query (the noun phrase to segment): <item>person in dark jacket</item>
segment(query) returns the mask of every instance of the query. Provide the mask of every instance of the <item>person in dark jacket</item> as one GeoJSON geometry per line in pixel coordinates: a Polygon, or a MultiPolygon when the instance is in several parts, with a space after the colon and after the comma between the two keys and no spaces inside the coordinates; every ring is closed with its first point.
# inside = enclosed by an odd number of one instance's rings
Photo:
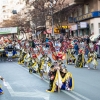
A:
{"type": "Polygon", "coordinates": [[[35,48],[36,48],[36,45],[33,39],[32,43],[32,47],[35,48]]]}
{"type": "Polygon", "coordinates": [[[78,55],[79,48],[77,43],[76,42],[74,46],[75,52],[75,54],[78,55]]]}

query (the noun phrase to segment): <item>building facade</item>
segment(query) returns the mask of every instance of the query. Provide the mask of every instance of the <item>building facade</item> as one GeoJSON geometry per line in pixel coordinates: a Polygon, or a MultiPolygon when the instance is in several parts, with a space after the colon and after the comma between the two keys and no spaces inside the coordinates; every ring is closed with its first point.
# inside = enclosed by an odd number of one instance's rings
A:
{"type": "Polygon", "coordinates": [[[61,16],[63,16],[62,19],[64,19],[60,22],[62,22],[61,25],[64,26],[64,25],[66,26],[70,26],[69,31],[69,35],[72,36],[83,36],[93,34],[100,34],[100,0],[72,0],[72,3],[69,3],[69,5],[62,14],[61,16]]]}
{"type": "Polygon", "coordinates": [[[89,35],[94,34],[100,34],[100,8],[99,4],[100,6],[100,1],[98,0],[87,0],[89,1],[85,0],[84,0],[84,4],[81,8],[77,9],[76,14],[76,16],[73,16],[75,20],[74,19],[75,25],[71,27],[71,32],[72,30],[71,34],[75,33],[74,34],[74,35],[79,36],[89,35]]]}
{"type": "Polygon", "coordinates": [[[0,2],[1,6],[0,7],[0,15],[1,13],[0,19],[0,23],[1,23],[6,20],[8,20],[12,17],[10,16],[13,16],[13,12],[12,11],[14,10],[18,12],[19,11],[25,6],[23,1],[25,0],[15,0],[17,1],[11,0],[3,0],[1,1],[0,2]]]}

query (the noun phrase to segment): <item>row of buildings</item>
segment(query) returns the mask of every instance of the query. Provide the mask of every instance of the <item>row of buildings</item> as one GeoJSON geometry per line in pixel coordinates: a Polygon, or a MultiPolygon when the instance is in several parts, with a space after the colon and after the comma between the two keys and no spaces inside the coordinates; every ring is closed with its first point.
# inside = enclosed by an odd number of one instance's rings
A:
{"type": "MultiPolygon", "coordinates": [[[[100,0],[63,0],[63,1],[62,5],[61,5],[57,7],[56,6],[56,11],[53,11],[53,15],[51,19],[53,18],[53,20],[46,20],[46,26],[47,30],[48,28],[53,26],[55,35],[60,33],[59,28],[62,29],[62,28],[66,30],[63,32],[65,32],[70,36],[83,36],[93,34],[100,34],[100,0]]],[[[28,0],[31,1],[27,3],[30,3],[36,1],[34,0],[28,0]]],[[[54,1],[52,0],[47,0],[50,1],[54,1]]]]}
{"type": "Polygon", "coordinates": [[[3,21],[8,20],[12,17],[11,16],[15,15],[13,13],[13,11],[21,12],[20,11],[25,5],[25,0],[0,0],[0,16],[1,14],[0,19],[0,20],[1,25],[0,23],[1,27],[0,25],[1,28],[2,26],[3,21]]]}
{"type": "MultiPolygon", "coordinates": [[[[61,21],[60,22],[62,26],[67,26],[66,32],[67,32],[69,36],[81,36],[93,34],[100,34],[100,0],[70,0],[71,3],[69,3],[69,6],[65,8],[60,11],[61,16],[60,19],[61,21]]],[[[55,15],[60,12],[58,10],[58,12],[53,15],[55,15]]],[[[58,19],[56,23],[55,21],[55,24],[58,23],[58,19]]],[[[56,20],[56,17],[53,19],[56,20]]]]}
{"type": "MultiPolygon", "coordinates": [[[[100,0],[46,0],[47,1],[46,3],[47,5],[49,1],[53,3],[56,3],[56,1],[59,1],[59,4],[62,1],[64,2],[62,3],[55,8],[57,10],[50,9],[52,14],[51,15],[47,15],[45,16],[50,18],[48,19],[45,18],[45,19],[38,16],[38,22],[35,20],[33,21],[31,20],[32,14],[29,13],[29,11],[31,11],[35,9],[33,5],[32,7],[33,2],[37,1],[35,0],[15,0],[17,1],[11,0],[4,0],[0,9],[1,12],[0,13],[2,16],[0,16],[0,21],[6,20],[10,18],[12,15],[12,10],[16,10],[20,12],[24,18],[24,16],[27,16],[27,21],[30,21],[32,25],[36,27],[41,26],[46,27],[47,29],[49,28],[53,30],[55,34],[59,34],[60,33],[59,29],[63,28],[65,31],[62,32],[66,32],[69,36],[81,36],[93,34],[100,34],[100,0]],[[39,22],[44,19],[46,21],[44,25],[40,23],[36,26],[36,24],[34,24],[34,21],[36,21],[37,24],[39,22]],[[9,7],[8,5],[9,3],[9,7]]],[[[41,3],[41,0],[37,0],[40,1],[41,3]]],[[[43,14],[45,12],[44,10],[43,14]]],[[[52,6],[50,7],[53,8],[52,6]]]]}

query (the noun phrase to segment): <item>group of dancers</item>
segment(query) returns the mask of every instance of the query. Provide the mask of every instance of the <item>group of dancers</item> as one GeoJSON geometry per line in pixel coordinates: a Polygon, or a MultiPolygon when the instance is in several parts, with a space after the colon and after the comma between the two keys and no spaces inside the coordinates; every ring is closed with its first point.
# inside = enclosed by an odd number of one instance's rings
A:
{"type": "MultiPolygon", "coordinates": [[[[54,43],[50,41],[44,45],[40,45],[42,44],[32,47],[30,46],[28,42],[24,41],[25,42],[16,42],[14,46],[15,47],[18,49],[14,49],[13,47],[13,54],[14,55],[8,54],[12,52],[12,44],[10,41],[7,47],[7,51],[6,55],[7,55],[10,61],[13,55],[15,58],[17,54],[18,59],[18,63],[22,65],[27,66],[29,69],[29,73],[36,73],[40,75],[41,79],[44,79],[45,74],[46,75],[48,80],[49,80],[49,89],[45,90],[48,92],[53,92],[63,90],[73,90],[74,86],[74,80],[71,72],[68,71],[66,65],[75,65],[75,67],[83,68],[86,64],[88,67],[89,70],[90,68],[90,64],[92,63],[95,70],[96,68],[98,63],[97,62],[97,56],[96,52],[91,51],[90,50],[87,61],[85,58],[83,49],[80,49],[77,57],[76,58],[73,44],[70,44],[72,43],[65,40],[61,44],[59,40],[58,40],[54,43]],[[66,60],[66,63],[63,62],[66,60]],[[48,55],[52,55],[51,57],[48,55]]],[[[0,87],[0,92],[3,93],[3,91],[0,87]]],[[[0,78],[1,80],[3,79],[1,78],[0,78]]]]}
{"type": "MultiPolygon", "coordinates": [[[[47,80],[48,79],[50,83],[49,84],[49,89],[45,91],[49,92],[53,92],[61,90],[59,89],[68,90],[72,90],[74,87],[74,81],[71,73],[69,72],[68,71],[66,66],[63,62],[63,61],[65,58],[65,53],[61,52],[57,52],[53,53],[54,58],[55,56],[54,61],[55,59],[54,63],[51,58],[46,54],[45,55],[45,50],[44,53],[40,55],[43,55],[41,56],[40,57],[35,54],[31,54],[31,53],[24,51],[26,50],[21,50],[19,60],[18,58],[18,63],[21,64],[22,64],[28,67],[29,69],[29,73],[38,73],[40,75],[41,79],[45,79],[44,78],[45,75],[47,80]]],[[[48,49],[44,49],[46,50],[48,49]]]]}

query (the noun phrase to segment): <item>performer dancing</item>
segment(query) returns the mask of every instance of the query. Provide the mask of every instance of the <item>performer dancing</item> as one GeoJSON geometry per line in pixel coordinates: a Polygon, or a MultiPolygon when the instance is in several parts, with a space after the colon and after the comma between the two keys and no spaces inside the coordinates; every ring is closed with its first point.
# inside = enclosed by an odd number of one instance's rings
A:
{"type": "Polygon", "coordinates": [[[54,45],[55,47],[55,51],[58,52],[60,51],[61,45],[59,38],[57,41],[56,40],[54,45]]]}
{"type": "Polygon", "coordinates": [[[24,58],[26,54],[26,50],[25,52],[24,47],[20,52],[20,56],[18,60],[19,65],[20,64],[23,64],[24,62],[24,58]]]}
{"type": "Polygon", "coordinates": [[[48,73],[51,66],[51,62],[52,64],[50,57],[48,57],[48,56],[44,54],[40,59],[40,63],[39,70],[41,78],[43,78],[43,73],[49,74],[48,73]]]}
{"type": "Polygon", "coordinates": [[[79,52],[76,62],[76,66],[74,67],[78,67],[83,68],[81,67],[85,66],[85,62],[84,53],[82,49],[80,49],[79,52]]]}
{"type": "Polygon", "coordinates": [[[67,52],[67,64],[75,64],[76,59],[74,55],[73,45],[70,44],[68,47],[67,52]]]}
{"type": "Polygon", "coordinates": [[[88,61],[87,59],[88,69],[90,69],[90,63],[94,64],[93,65],[93,66],[95,70],[98,64],[97,61],[97,56],[96,52],[92,51],[90,51],[88,55],[88,61]]]}

